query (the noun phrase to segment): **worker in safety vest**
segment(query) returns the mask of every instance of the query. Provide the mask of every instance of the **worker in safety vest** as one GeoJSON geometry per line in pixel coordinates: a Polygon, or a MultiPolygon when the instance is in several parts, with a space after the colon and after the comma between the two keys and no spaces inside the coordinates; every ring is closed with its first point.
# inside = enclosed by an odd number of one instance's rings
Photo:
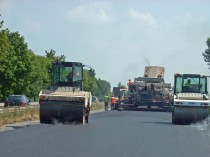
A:
{"type": "Polygon", "coordinates": [[[116,101],[116,97],[115,99],[114,94],[111,98],[111,110],[115,110],[116,101]]]}
{"type": "Polygon", "coordinates": [[[121,96],[119,95],[116,99],[116,109],[119,109],[121,106],[121,96]]]}
{"type": "Polygon", "coordinates": [[[133,81],[129,79],[127,86],[128,85],[130,91],[133,92],[134,88],[134,82],[133,81]]]}
{"type": "Polygon", "coordinates": [[[109,98],[109,96],[105,95],[104,98],[105,111],[108,111],[109,98]]]}
{"type": "Polygon", "coordinates": [[[132,86],[134,84],[132,80],[129,79],[128,84],[128,86],[132,86]]]}

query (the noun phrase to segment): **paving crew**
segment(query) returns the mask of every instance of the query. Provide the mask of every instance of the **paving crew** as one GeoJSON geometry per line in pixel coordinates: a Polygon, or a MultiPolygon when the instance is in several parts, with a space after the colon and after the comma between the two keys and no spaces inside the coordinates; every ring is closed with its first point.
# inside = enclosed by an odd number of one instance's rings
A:
{"type": "Polygon", "coordinates": [[[109,97],[110,96],[106,95],[105,94],[104,99],[105,111],[108,111],[109,98],[109,97]]]}
{"type": "Polygon", "coordinates": [[[113,95],[112,94],[111,101],[111,110],[115,110],[116,100],[115,96],[113,95]]]}

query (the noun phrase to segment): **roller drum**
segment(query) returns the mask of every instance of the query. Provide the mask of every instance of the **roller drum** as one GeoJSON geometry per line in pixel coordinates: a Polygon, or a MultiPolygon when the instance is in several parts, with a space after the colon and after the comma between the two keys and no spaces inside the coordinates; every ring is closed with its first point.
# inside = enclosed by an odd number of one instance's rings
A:
{"type": "Polygon", "coordinates": [[[84,102],[78,102],[52,101],[40,101],[40,123],[47,123],[49,124],[58,122],[65,123],[88,123],[89,114],[90,110],[87,106],[86,108],[84,102]]]}

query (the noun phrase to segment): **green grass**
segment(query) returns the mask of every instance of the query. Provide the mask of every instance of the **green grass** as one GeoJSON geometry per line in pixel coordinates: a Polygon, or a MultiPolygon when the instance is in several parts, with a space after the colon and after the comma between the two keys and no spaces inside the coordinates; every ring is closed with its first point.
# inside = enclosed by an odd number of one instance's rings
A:
{"type": "Polygon", "coordinates": [[[4,109],[3,112],[0,113],[0,126],[8,124],[12,124],[14,123],[28,121],[38,120],[39,118],[39,109],[38,107],[34,108],[32,108],[26,107],[26,109],[22,109],[18,107],[16,107],[15,106],[14,111],[9,110],[9,108],[4,109]]]}
{"type": "Polygon", "coordinates": [[[93,102],[91,106],[91,111],[104,109],[104,103],[102,102],[93,102]]]}

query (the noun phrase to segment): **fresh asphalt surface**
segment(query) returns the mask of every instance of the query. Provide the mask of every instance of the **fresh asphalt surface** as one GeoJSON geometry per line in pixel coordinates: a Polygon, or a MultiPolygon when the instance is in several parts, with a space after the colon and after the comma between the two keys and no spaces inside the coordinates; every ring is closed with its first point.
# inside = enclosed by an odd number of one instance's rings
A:
{"type": "Polygon", "coordinates": [[[5,157],[87,157],[210,157],[210,125],[205,123],[200,123],[189,125],[171,125],[171,112],[133,111],[107,111],[93,114],[91,114],[90,124],[82,126],[74,124],[68,125],[58,124],[54,125],[40,124],[18,127],[13,130],[9,131],[0,132],[0,156],[5,157]]]}

